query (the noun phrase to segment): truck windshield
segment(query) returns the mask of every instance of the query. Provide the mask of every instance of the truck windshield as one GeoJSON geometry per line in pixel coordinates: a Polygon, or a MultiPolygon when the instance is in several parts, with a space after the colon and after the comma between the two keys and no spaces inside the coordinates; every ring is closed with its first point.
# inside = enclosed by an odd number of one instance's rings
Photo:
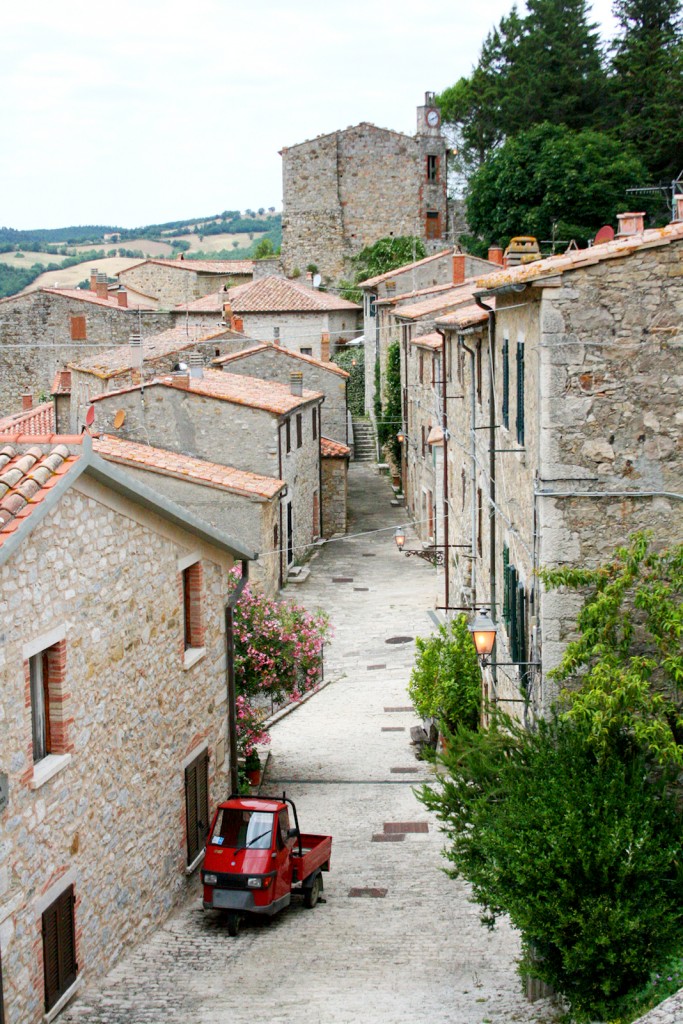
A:
{"type": "Polygon", "coordinates": [[[248,847],[254,849],[269,849],[271,844],[274,820],[273,812],[256,811],[233,808],[220,808],[212,834],[211,844],[236,849],[248,847]]]}

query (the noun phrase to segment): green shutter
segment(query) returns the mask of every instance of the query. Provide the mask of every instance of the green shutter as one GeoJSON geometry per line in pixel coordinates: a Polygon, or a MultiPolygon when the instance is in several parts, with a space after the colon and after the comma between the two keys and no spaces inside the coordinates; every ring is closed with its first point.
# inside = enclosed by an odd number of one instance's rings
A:
{"type": "Polygon", "coordinates": [[[518,583],[516,596],[517,604],[517,622],[518,642],[517,640],[518,662],[527,662],[526,643],[526,612],[525,589],[523,583],[518,583]]]}
{"type": "Polygon", "coordinates": [[[517,440],[519,444],[523,446],[525,442],[524,400],[524,342],[517,342],[517,409],[516,422],[517,440]]]}
{"type": "Polygon", "coordinates": [[[509,340],[505,338],[502,349],[502,378],[503,386],[502,409],[502,416],[503,426],[509,430],[509,340]]]}
{"type": "Polygon", "coordinates": [[[518,607],[516,598],[517,588],[517,571],[515,567],[511,565],[508,571],[508,596],[509,622],[508,633],[510,642],[511,660],[515,662],[519,661],[518,646],[518,634],[517,619],[518,607]]]}
{"type": "Polygon", "coordinates": [[[509,592],[508,587],[509,565],[509,550],[508,546],[504,544],[502,557],[503,565],[503,609],[502,613],[504,622],[509,628],[509,592]]]}

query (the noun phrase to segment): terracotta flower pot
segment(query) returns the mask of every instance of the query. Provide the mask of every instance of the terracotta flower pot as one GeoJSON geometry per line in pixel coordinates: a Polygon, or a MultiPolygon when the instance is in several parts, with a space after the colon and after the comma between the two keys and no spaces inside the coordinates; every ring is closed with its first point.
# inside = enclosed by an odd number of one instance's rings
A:
{"type": "Polygon", "coordinates": [[[247,778],[251,786],[259,786],[261,779],[261,769],[247,769],[246,774],[247,778]]]}

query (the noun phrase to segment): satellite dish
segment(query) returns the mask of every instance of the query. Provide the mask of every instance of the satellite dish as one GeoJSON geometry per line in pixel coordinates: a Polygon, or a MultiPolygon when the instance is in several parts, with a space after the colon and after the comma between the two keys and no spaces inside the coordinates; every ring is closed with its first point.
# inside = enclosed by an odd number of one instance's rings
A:
{"type": "Polygon", "coordinates": [[[86,426],[92,426],[95,418],[95,409],[93,405],[90,405],[86,412],[85,419],[86,426]]]}
{"type": "Polygon", "coordinates": [[[605,225],[600,229],[595,237],[594,242],[595,245],[609,242],[613,240],[615,236],[615,233],[613,227],[609,225],[605,225]]]}
{"type": "Polygon", "coordinates": [[[118,410],[115,414],[113,422],[114,429],[119,429],[123,424],[126,418],[126,414],[124,410],[118,410]]]}
{"type": "Polygon", "coordinates": [[[322,278],[320,274],[316,273],[313,277],[312,282],[314,288],[317,289],[319,288],[322,282],[322,278]]]}

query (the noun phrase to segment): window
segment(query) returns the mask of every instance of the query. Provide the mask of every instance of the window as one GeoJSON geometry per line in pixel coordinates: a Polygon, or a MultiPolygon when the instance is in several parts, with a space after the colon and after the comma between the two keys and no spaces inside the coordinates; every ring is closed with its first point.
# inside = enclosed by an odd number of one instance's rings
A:
{"type": "Polygon", "coordinates": [[[426,429],[424,423],[421,427],[421,454],[424,459],[426,452],[426,429]]]}
{"type": "Polygon", "coordinates": [[[273,330],[273,336],[275,343],[279,342],[280,338],[280,327],[274,327],[273,330]]]}
{"type": "Polygon", "coordinates": [[[313,351],[311,347],[301,347],[300,350],[301,354],[307,356],[312,357],[313,353],[313,351]]]}
{"type": "Polygon", "coordinates": [[[289,418],[285,422],[286,440],[286,452],[290,453],[292,449],[291,440],[291,423],[289,418]]]}
{"type": "Polygon", "coordinates": [[[201,562],[196,561],[182,571],[183,604],[184,620],[184,647],[186,651],[191,649],[204,648],[204,631],[202,602],[203,574],[201,562]]]}
{"type": "Polygon", "coordinates": [[[33,762],[38,762],[51,753],[50,720],[49,675],[47,660],[47,651],[43,651],[29,659],[31,707],[33,762]]]}
{"type": "Polygon", "coordinates": [[[208,750],[204,749],[185,769],[186,826],[187,830],[187,862],[188,866],[192,865],[204,848],[205,837],[209,824],[208,779],[208,765],[209,761],[208,750]]]}
{"type": "Polygon", "coordinates": [[[481,488],[477,488],[477,550],[480,557],[483,553],[483,514],[484,510],[483,505],[483,493],[481,488]]]}
{"type": "Polygon", "coordinates": [[[67,738],[67,729],[69,722],[64,701],[64,686],[66,670],[66,639],[61,640],[29,656],[26,663],[30,696],[33,761],[35,765],[52,754],[66,754],[68,749],[67,738]]]}
{"type": "Polygon", "coordinates": [[[441,237],[441,216],[439,212],[435,211],[427,211],[426,218],[425,232],[427,239],[437,239],[441,237]]]}
{"type": "Polygon", "coordinates": [[[476,393],[478,402],[481,406],[482,400],[482,382],[483,372],[482,365],[483,361],[482,344],[480,340],[476,347],[476,365],[475,369],[476,375],[476,393]]]}
{"type": "Polygon", "coordinates": [[[376,313],[376,306],[377,296],[371,293],[365,293],[365,315],[369,317],[375,317],[376,313]]]}
{"type": "Polygon", "coordinates": [[[318,490],[316,489],[313,494],[312,513],[313,513],[312,532],[312,539],[315,541],[320,535],[320,510],[318,490]]]}
{"type": "Polygon", "coordinates": [[[420,350],[419,357],[419,369],[418,373],[419,383],[423,384],[424,380],[424,353],[420,350]]]}
{"type": "Polygon", "coordinates": [[[317,409],[314,407],[312,410],[312,434],[313,440],[317,440],[318,436],[317,417],[317,409]]]}
{"type": "Polygon", "coordinates": [[[75,899],[74,888],[72,884],[42,913],[42,926],[45,1002],[45,1008],[48,1012],[76,981],[78,970],[76,958],[75,899]]]}
{"type": "Polygon", "coordinates": [[[428,154],[426,160],[427,165],[426,170],[426,180],[430,182],[436,182],[439,178],[439,157],[436,155],[428,154]]]}
{"type": "Polygon", "coordinates": [[[224,846],[229,849],[235,849],[248,846],[252,850],[267,850],[271,847],[273,831],[274,817],[273,812],[225,808],[219,808],[211,838],[211,845],[224,846]]]}
{"type": "Polygon", "coordinates": [[[517,342],[516,362],[517,376],[517,403],[516,426],[517,441],[522,447],[525,442],[524,396],[524,342],[517,342]]]}
{"type": "Polygon", "coordinates": [[[503,616],[507,629],[510,645],[510,654],[512,662],[523,663],[527,662],[527,597],[524,585],[519,579],[516,567],[509,563],[509,552],[504,548],[503,616]]]}
{"type": "Polygon", "coordinates": [[[85,315],[72,315],[70,319],[71,335],[71,340],[86,340],[86,319],[85,315]]]}
{"type": "Polygon", "coordinates": [[[297,449],[301,448],[302,444],[302,414],[298,413],[296,416],[296,429],[297,449]]]}
{"type": "Polygon", "coordinates": [[[504,428],[509,429],[509,340],[505,337],[502,348],[502,386],[503,390],[502,403],[502,420],[504,428]]]}

